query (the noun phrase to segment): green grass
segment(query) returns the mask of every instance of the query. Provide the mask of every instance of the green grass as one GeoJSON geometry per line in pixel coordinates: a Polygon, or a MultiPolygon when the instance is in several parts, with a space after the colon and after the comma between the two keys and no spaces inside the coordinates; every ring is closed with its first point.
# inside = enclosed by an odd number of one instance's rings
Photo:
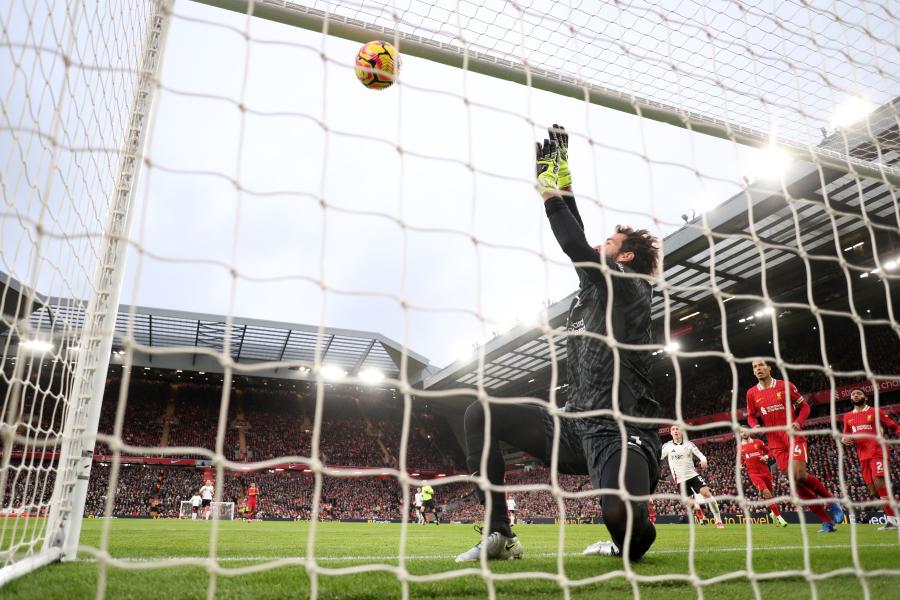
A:
{"type": "MultiPolygon", "coordinates": [[[[221,522],[216,547],[220,572],[214,576],[206,565],[147,569],[153,560],[209,556],[212,522],[111,520],[107,551],[127,567],[106,566],[105,596],[112,598],[206,598],[210,585],[214,585],[216,598],[303,598],[311,595],[311,578],[304,564],[278,566],[247,574],[240,571],[281,559],[301,560],[307,553],[310,524],[282,522],[221,522]]],[[[401,527],[394,525],[323,523],[316,528],[315,559],[319,598],[376,599],[401,596],[401,583],[396,573],[401,527]],[[343,576],[340,571],[357,565],[368,565],[368,571],[343,576]]],[[[457,572],[457,576],[430,582],[410,581],[408,590],[412,598],[470,598],[487,596],[489,586],[481,575],[472,572],[479,564],[458,565],[453,562],[454,555],[472,546],[479,538],[470,526],[444,525],[437,527],[409,526],[405,570],[414,577],[457,572]]],[[[737,574],[703,586],[703,598],[735,600],[754,597],[754,589],[746,576],[746,526],[732,525],[722,531],[709,526],[697,528],[693,572],[702,580],[737,574]]],[[[608,539],[603,526],[565,526],[563,573],[572,584],[571,595],[576,598],[632,598],[632,583],[620,574],[624,563],[618,559],[580,556],[580,551],[593,540],[608,539]],[[610,579],[585,584],[584,580],[611,573],[610,579]]],[[[638,576],[657,576],[660,580],[636,583],[643,598],[698,598],[697,588],[683,578],[689,573],[689,528],[683,524],[658,526],[658,540],[649,554],[634,568],[638,576]]],[[[47,566],[0,589],[1,598],[95,598],[102,564],[84,552],[81,560],[47,566]]],[[[751,569],[758,574],[805,569],[800,525],[782,529],[757,525],[751,528],[754,549],[751,569]]],[[[501,577],[531,572],[554,578],[559,573],[557,559],[559,528],[548,524],[516,527],[527,553],[525,560],[490,564],[492,574],[501,577]]],[[[814,575],[854,566],[849,525],[832,534],[815,534],[817,527],[809,526],[809,569],[814,575]]],[[[894,598],[900,588],[900,577],[877,574],[862,580],[854,574],[833,576],[814,582],[820,599],[862,598],[864,582],[873,598],[894,598]]],[[[860,566],[865,570],[900,569],[900,544],[896,533],[877,531],[874,525],[857,527],[857,548],[860,566]]],[[[531,576],[521,579],[493,580],[498,598],[563,598],[558,581],[531,576]]],[[[759,580],[761,597],[791,600],[813,597],[809,581],[796,576],[759,580]]],[[[103,521],[85,520],[82,532],[82,545],[100,548],[103,521]]]]}

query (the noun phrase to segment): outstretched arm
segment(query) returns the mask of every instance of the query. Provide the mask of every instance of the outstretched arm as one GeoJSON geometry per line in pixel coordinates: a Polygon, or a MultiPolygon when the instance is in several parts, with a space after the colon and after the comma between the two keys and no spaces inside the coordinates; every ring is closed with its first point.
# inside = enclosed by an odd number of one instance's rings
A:
{"type": "MultiPolygon", "coordinates": [[[[558,181],[560,161],[559,147],[556,141],[548,138],[542,144],[536,143],[536,171],[538,188],[545,203],[545,210],[555,237],[563,250],[573,263],[598,263],[600,259],[598,252],[588,243],[576,208],[574,214],[558,187],[558,181]]],[[[597,268],[577,268],[596,284],[602,284],[604,280],[602,272],[597,268]]]]}

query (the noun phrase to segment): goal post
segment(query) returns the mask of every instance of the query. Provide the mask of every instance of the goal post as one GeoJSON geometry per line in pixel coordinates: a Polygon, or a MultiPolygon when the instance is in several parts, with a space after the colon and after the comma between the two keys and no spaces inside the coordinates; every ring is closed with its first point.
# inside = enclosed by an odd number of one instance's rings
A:
{"type": "MultiPolygon", "coordinates": [[[[85,278],[85,298],[43,297],[34,289],[23,290],[18,302],[19,319],[6,325],[19,335],[15,366],[4,408],[8,427],[3,430],[5,454],[0,484],[5,488],[19,481],[9,473],[29,467],[10,465],[10,451],[17,443],[26,450],[20,453],[24,464],[36,454],[57,453],[52,494],[45,506],[47,516],[42,543],[30,542],[30,552],[20,559],[10,546],[0,571],[0,585],[52,561],[76,558],[102,403],[115,330],[130,235],[134,201],[147,141],[171,4],[170,0],[152,0],[126,13],[135,21],[120,23],[144,32],[124,54],[136,59],[134,64],[104,65],[100,56],[87,56],[87,50],[114,40],[114,8],[104,15],[103,3],[71,2],[66,8],[63,23],[68,45],[58,49],[67,66],[63,82],[45,82],[58,96],[52,127],[54,135],[51,164],[42,200],[52,207],[55,200],[53,168],[62,170],[60,154],[84,151],[65,145],[79,134],[66,131],[64,121],[69,114],[90,113],[91,105],[77,102],[101,97],[100,84],[70,71],[107,68],[110,72],[133,73],[133,85],[113,101],[131,107],[120,123],[119,135],[104,130],[115,125],[97,122],[98,131],[83,131],[88,144],[100,142],[100,135],[111,133],[106,150],[119,158],[112,180],[99,169],[90,174],[97,176],[106,199],[97,196],[94,213],[102,227],[91,252],[96,259],[91,276],[87,265],[73,277],[85,278]],[[59,376],[62,390],[61,431],[53,431],[45,442],[17,436],[17,424],[30,350],[26,346],[32,333],[56,353],[51,363],[64,362],[66,367],[59,376]],[[76,305],[85,306],[84,318],[77,326],[54,314],[76,305]],[[36,329],[31,317],[42,310],[51,315],[49,324],[40,320],[36,329]],[[78,60],[96,60],[96,64],[82,63],[78,60]]],[[[45,279],[46,257],[36,253],[29,268],[36,288],[45,279]]],[[[66,233],[38,222],[38,233],[65,240],[66,233]]],[[[59,210],[78,214],[80,198],[70,198],[72,204],[59,210]]],[[[92,231],[83,231],[79,235],[91,240],[92,231]]],[[[3,503],[15,501],[12,493],[3,503]]],[[[73,246],[67,250],[75,254],[80,252],[73,246]]],[[[68,189],[70,182],[62,181],[61,186],[68,189]]],[[[114,446],[116,460],[120,451],[114,446]]]]}
{"type": "MultiPolygon", "coordinates": [[[[825,167],[876,179],[900,187],[900,168],[883,162],[862,159],[843,152],[819,147],[815,144],[715,117],[649,97],[601,85],[570,72],[552,70],[529,62],[480,51],[444,35],[428,37],[405,32],[377,23],[324,10],[288,0],[191,0],[203,4],[363,43],[377,36],[399,44],[401,53],[580,100],[696,132],[758,148],[779,147],[796,159],[816,163],[825,167]]],[[[374,2],[376,6],[391,8],[391,2],[374,2]]]]}

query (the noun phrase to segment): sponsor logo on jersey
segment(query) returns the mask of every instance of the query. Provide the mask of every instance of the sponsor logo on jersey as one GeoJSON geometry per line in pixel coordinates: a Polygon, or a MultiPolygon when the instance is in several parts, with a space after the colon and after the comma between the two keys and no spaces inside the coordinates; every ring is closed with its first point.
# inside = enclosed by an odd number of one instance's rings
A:
{"type": "Polygon", "coordinates": [[[585,330],[585,324],[583,318],[576,321],[569,323],[567,330],[570,331],[576,332],[585,330]]]}

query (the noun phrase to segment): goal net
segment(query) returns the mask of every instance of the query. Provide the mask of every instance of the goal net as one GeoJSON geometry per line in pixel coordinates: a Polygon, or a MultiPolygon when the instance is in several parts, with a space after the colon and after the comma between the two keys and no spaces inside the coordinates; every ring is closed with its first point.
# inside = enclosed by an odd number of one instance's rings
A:
{"type": "Polygon", "coordinates": [[[815,597],[825,581],[869,597],[897,584],[897,531],[873,534],[896,514],[897,438],[890,431],[900,412],[900,327],[895,314],[900,245],[900,65],[897,15],[885,3],[778,3],[354,0],[50,0],[15,0],[1,9],[0,176],[0,585],[26,585],[33,570],[64,559],[97,571],[97,597],[113,595],[123,573],[202,565],[194,585],[209,596],[254,574],[302,566],[298,594],[334,596],[333,580],[385,572],[402,597],[451,579],[463,594],[525,593],[527,582],[544,582],[567,597],[585,589],[654,596],[670,585],[691,596],[716,591],[761,597],[778,585],[815,597]],[[214,514],[201,558],[178,547],[126,548],[131,517],[188,518],[189,496],[208,480],[215,490],[214,514]],[[231,535],[266,536],[262,529],[229,522],[252,484],[259,484],[261,509],[268,518],[303,521],[299,543],[234,544],[231,535]],[[400,72],[387,90],[361,86],[355,60],[361,44],[377,40],[397,47],[400,72]],[[699,501],[658,452],[675,425],[698,449],[690,460],[713,496],[699,501]],[[447,561],[418,551],[416,520],[478,523],[494,515],[480,536],[446,538],[447,561]],[[609,251],[618,223],[649,231],[661,243],[658,270],[635,268],[634,250],[609,251]],[[525,560],[497,569],[490,537],[504,521],[504,495],[513,498],[525,560]],[[548,153],[543,167],[571,166],[572,192],[552,201],[557,178],[535,180],[535,143],[560,133],[564,125],[568,146],[548,153]],[[397,521],[372,547],[325,521],[397,521]],[[747,401],[748,391],[770,385],[804,402],[782,401],[783,421],[747,401]],[[629,489],[626,480],[628,444],[643,446],[650,488],[629,489]],[[643,541],[650,508],[659,527],[678,527],[649,546],[650,568],[629,553],[643,541]],[[694,508],[742,534],[726,544],[694,519],[694,508]],[[581,555],[588,543],[619,536],[610,563],[581,555]],[[852,391],[861,390],[873,420],[854,425],[852,391]],[[413,511],[415,493],[434,487],[433,509],[413,511]],[[816,536],[842,510],[836,536],[816,536]],[[768,443],[766,454],[744,456],[752,440],[768,443]],[[790,524],[783,534],[770,529],[779,511],[790,524]],[[750,473],[750,459],[765,463],[768,476],[750,473]],[[469,564],[452,562],[481,541],[469,564]],[[626,289],[650,289],[646,297],[625,299],[626,289]]]}
{"type": "MultiPolygon", "coordinates": [[[[234,502],[212,502],[210,505],[210,511],[209,518],[221,520],[234,520],[235,505],[234,502]]],[[[178,517],[180,519],[191,519],[193,514],[191,502],[182,500],[180,503],[178,517]]],[[[205,519],[206,517],[203,507],[198,507],[197,512],[198,518],[205,519]]]]}

